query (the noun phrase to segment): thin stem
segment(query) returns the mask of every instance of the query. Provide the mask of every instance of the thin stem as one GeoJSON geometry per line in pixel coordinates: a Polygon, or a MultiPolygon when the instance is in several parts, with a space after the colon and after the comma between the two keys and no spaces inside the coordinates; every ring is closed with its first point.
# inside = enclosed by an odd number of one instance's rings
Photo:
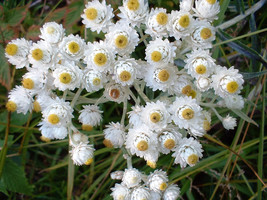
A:
{"type": "Polygon", "coordinates": [[[126,98],[125,99],[123,103],[123,112],[121,120],[121,125],[125,126],[124,125],[125,119],[127,111],[127,102],[128,102],[126,98]]]}
{"type": "Polygon", "coordinates": [[[84,88],[80,87],[73,98],[73,100],[71,102],[71,107],[73,108],[81,93],[83,89],[84,88]]]}
{"type": "Polygon", "coordinates": [[[142,42],[143,41],[146,47],[148,44],[146,40],[147,36],[148,35],[144,35],[143,32],[143,31],[140,27],[139,30],[139,32],[141,37],[140,42],[142,42]]]}
{"type": "MultiPolygon", "coordinates": [[[[106,100],[105,96],[103,94],[95,103],[96,106],[101,103],[103,102],[103,100],[106,100]]],[[[106,101],[104,101],[104,102],[105,102],[106,101]]]]}
{"type": "Polygon", "coordinates": [[[138,100],[135,96],[131,90],[131,89],[128,88],[128,91],[131,97],[135,102],[135,104],[139,105],[139,101],[138,100]]]}
{"type": "Polygon", "coordinates": [[[139,95],[143,98],[144,101],[149,102],[150,102],[149,98],[146,96],[140,88],[138,84],[136,83],[134,83],[134,86],[139,95]]]}

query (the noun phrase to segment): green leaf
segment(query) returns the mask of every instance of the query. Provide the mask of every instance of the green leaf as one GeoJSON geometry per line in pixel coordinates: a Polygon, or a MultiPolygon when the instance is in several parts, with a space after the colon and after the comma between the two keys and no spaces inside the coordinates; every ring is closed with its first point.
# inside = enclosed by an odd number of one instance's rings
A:
{"type": "MultiPolygon", "coordinates": [[[[266,61],[261,55],[251,48],[248,47],[239,41],[233,41],[235,42],[230,42],[226,44],[231,47],[231,48],[248,57],[252,59],[254,59],[260,62],[265,66],[267,67],[267,63],[266,61]]],[[[221,30],[218,30],[217,33],[221,40],[223,41],[228,40],[233,38],[225,32],[221,30]]]]}
{"type": "Polygon", "coordinates": [[[69,27],[73,25],[78,22],[81,18],[81,13],[82,13],[84,8],[84,4],[83,1],[78,1],[76,2],[72,2],[74,3],[70,4],[67,10],[67,15],[64,22],[65,22],[65,27],[69,27]]]}
{"type": "Polygon", "coordinates": [[[5,13],[5,20],[9,26],[16,26],[20,24],[24,19],[25,18],[28,11],[28,9],[29,3],[28,5],[21,7],[19,7],[12,9],[5,13]]]}
{"type": "Polygon", "coordinates": [[[220,11],[218,15],[218,19],[214,22],[214,26],[216,26],[222,23],[223,20],[225,16],[225,13],[229,4],[230,0],[222,0],[224,1],[220,1],[220,11]]]}
{"type": "Polygon", "coordinates": [[[40,30],[41,27],[37,25],[32,25],[28,30],[26,35],[27,39],[32,40],[39,40],[40,30]]]}
{"type": "Polygon", "coordinates": [[[67,8],[65,7],[61,8],[55,10],[51,13],[49,15],[46,19],[45,21],[47,22],[54,21],[59,23],[66,15],[67,11],[67,8]]]}
{"type": "Polygon", "coordinates": [[[257,72],[247,72],[249,73],[244,72],[240,72],[242,75],[244,79],[250,79],[258,77],[262,75],[267,74],[267,70],[263,70],[265,71],[257,72]]]}
{"type": "Polygon", "coordinates": [[[6,158],[1,180],[8,191],[15,192],[25,194],[31,194],[33,187],[28,184],[23,167],[22,167],[18,165],[10,159],[8,158],[6,158]]]}
{"type": "Polygon", "coordinates": [[[0,192],[1,192],[8,196],[8,193],[4,184],[2,180],[0,180],[0,192]]]}
{"type": "Polygon", "coordinates": [[[231,110],[237,115],[244,120],[257,126],[258,128],[258,125],[255,121],[250,118],[244,113],[240,110],[234,109],[231,110]]]}
{"type": "Polygon", "coordinates": [[[6,58],[5,57],[5,52],[4,48],[0,43],[0,83],[8,89],[10,89],[10,76],[9,65],[6,58]]]}

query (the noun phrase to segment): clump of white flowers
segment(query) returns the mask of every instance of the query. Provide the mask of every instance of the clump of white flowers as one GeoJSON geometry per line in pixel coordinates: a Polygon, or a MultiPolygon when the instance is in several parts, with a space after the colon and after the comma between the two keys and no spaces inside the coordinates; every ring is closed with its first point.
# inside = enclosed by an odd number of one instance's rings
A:
{"type": "Polygon", "coordinates": [[[79,132],[78,128],[72,122],[74,109],[79,111],[78,120],[81,124],[81,129],[87,132],[102,124],[102,111],[99,105],[109,101],[123,104],[122,118],[120,122],[112,122],[105,126],[103,143],[108,147],[125,149],[128,168],[121,172],[117,172],[111,176],[123,181],[113,187],[111,195],[116,200],[146,200],[153,199],[176,200],[179,195],[179,187],[168,183],[167,173],[157,169],[147,176],[132,167],[131,156],[137,156],[144,159],[151,168],[156,168],[159,157],[170,153],[174,158],[174,163],[179,165],[183,168],[196,165],[204,154],[201,144],[198,139],[204,135],[211,128],[211,116],[212,112],[221,120],[225,130],[234,129],[236,125],[236,119],[228,115],[224,118],[219,115],[215,107],[225,107],[231,109],[243,109],[244,101],[240,94],[244,81],[242,76],[237,69],[219,66],[212,57],[210,49],[215,38],[215,29],[212,25],[213,20],[217,18],[220,8],[219,3],[215,0],[183,0],[180,5],[180,10],[173,10],[170,14],[164,8],[154,8],[150,10],[146,0],[124,0],[119,13],[120,20],[115,21],[112,7],[104,1],[93,0],[86,5],[82,16],[82,23],[92,31],[105,33],[105,39],[93,43],[86,41],[78,35],[66,35],[63,26],[54,22],[45,23],[40,30],[40,41],[35,42],[28,41],[23,38],[14,40],[8,43],[5,49],[5,54],[9,61],[18,69],[25,67],[28,71],[23,77],[22,86],[17,86],[10,92],[6,106],[9,111],[21,113],[40,111],[43,117],[39,125],[43,139],[63,139],[69,136],[71,157],[75,165],[88,165],[93,162],[94,146],[90,144],[87,136],[79,132]],[[131,57],[137,47],[145,44],[145,60],[138,59],[131,57]],[[145,85],[155,91],[161,91],[161,95],[154,99],[149,99],[144,92],[145,85]],[[186,66],[177,66],[174,61],[178,58],[183,58],[186,66]],[[131,111],[127,110],[127,105],[131,98],[135,103],[131,111]],[[90,98],[91,92],[98,92],[103,95],[99,98],[90,98]],[[128,112],[129,125],[125,123],[128,112]]]}

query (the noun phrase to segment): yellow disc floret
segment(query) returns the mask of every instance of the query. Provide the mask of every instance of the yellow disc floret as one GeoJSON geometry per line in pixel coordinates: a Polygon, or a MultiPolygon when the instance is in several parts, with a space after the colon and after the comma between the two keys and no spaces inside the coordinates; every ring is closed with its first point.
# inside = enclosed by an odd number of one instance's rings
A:
{"type": "Polygon", "coordinates": [[[32,51],[32,55],[33,59],[34,59],[38,61],[42,59],[43,57],[43,51],[41,49],[37,48],[38,49],[35,49],[32,51]]]}
{"type": "Polygon", "coordinates": [[[102,66],[106,64],[107,60],[107,58],[105,54],[103,53],[97,53],[94,57],[94,63],[98,66],[102,66]]]}
{"type": "Polygon", "coordinates": [[[236,81],[232,81],[227,84],[226,89],[229,93],[235,93],[238,89],[239,86],[237,82],[236,81]]]}
{"type": "Polygon", "coordinates": [[[38,112],[42,111],[41,110],[41,107],[38,101],[34,101],[33,104],[33,111],[38,112]]]}
{"type": "Polygon", "coordinates": [[[89,158],[84,164],[86,165],[90,165],[93,161],[93,158],[89,158]]]}
{"type": "Polygon", "coordinates": [[[173,149],[174,145],[175,147],[175,141],[174,140],[170,138],[171,139],[167,139],[164,143],[164,147],[170,150],[173,149]]]}
{"type": "Polygon", "coordinates": [[[215,4],[216,2],[216,0],[205,0],[210,4],[215,4]]]}
{"type": "Polygon", "coordinates": [[[126,47],[128,43],[128,38],[124,35],[118,35],[116,39],[115,40],[115,45],[117,48],[121,48],[121,49],[126,47]]]}
{"type": "Polygon", "coordinates": [[[158,73],[158,78],[161,82],[165,82],[168,81],[169,77],[170,76],[168,71],[164,69],[162,70],[158,73]]]}
{"type": "Polygon", "coordinates": [[[70,83],[72,79],[70,74],[65,72],[66,73],[61,73],[59,77],[60,82],[64,84],[66,84],[70,83]]]}
{"type": "Polygon", "coordinates": [[[138,9],[140,5],[138,0],[129,0],[127,4],[128,9],[134,11],[138,10],[138,9]]]}
{"type": "Polygon", "coordinates": [[[189,156],[188,157],[187,161],[189,165],[193,165],[197,163],[198,161],[198,156],[195,154],[193,154],[189,156]]]}
{"type": "Polygon", "coordinates": [[[82,124],[82,130],[88,131],[92,131],[93,130],[93,126],[92,126],[88,124],[82,124]]]}
{"type": "Polygon", "coordinates": [[[162,54],[158,51],[153,51],[151,54],[151,60],[155,62],[157,62],[161,60],[162,56],[162,54]]]}
{"type": "Polygon", "coordinates": [[[164,25],[167,23],[168,19],[168,17],[166,13],[160,12],[161,13],[157,14],[156,19],[156,21],[159,23],[157,24],[164,25]]]}
{"type": "Polygon", "coordinates": [[[96,86],[100,85],[101,81],[101,79],[97,77],[93,79],[92,83],[95,87],[96,86]]]}
{"type": "Polygon", "coordinates": [[[89,8],[85,10],[85,14],[87,19],[90,20],[95,20],[97,17],[98,13],[96,9],[94,8],[89,8]]]}
{"type": "Polygon", "coordinates": [[[111,91],[110,89],[109,95],[114,99],[118,99],[120,96],[120,91],[117,89],[112,89],[111,91]]]}
{"type": "Polygon", "coordinates": [[[50,114],[48,117],[48,122],[49,122],[54,125],[58,123],[59,123],[60,119],[59,118],[56,114],[50,114]]]}
{"type": "Polygon", "coordinates": [[[48,26],[46,30],[48,34],[53,34],[55,30],[55,28],[51,26],[49,26],[49,28],[48,26]]]}
{"type": "Polygon", "coordinates": [[[141,140],[137,145],[137,149],[140,151],[146,151],[148,148],[148,144],[145,140],[141,140]]]}
{"type": "Polygon", "coordinates": [[[208,28],[203,28],[200,33],[201,38],[205,40],[211,37],[212,35],[212,33],[210,29],[208,28]]]}
{"type": "Polygon", "coordinates": [[[152,161],[148,160],[147,163],[148,166],[154,169],[156,168],[156,163],[152,161]]]}
{"type": "Polygon", "coordinates": [[[24,79],[23,78],[22,84],[24,88],[29,89],[33,89],[34,87],[34,81],[32,79],[28,78],[24,79]]]}
{"type": "Polygon", "coordinates": [[[73,41],[69,43],[68,46],[69,51],[73,54],[77,53],[80,49],[80,48],[79,44],[73,41]]]}
{"type": "Polygon", "coordinates": [[[51,140],[51,139],[46,137],[42,135],[40,138],[43,142],[50,142],[51,140]]]}
{"type": "Polygon", "coordinates": [[[183,86],[182,93],[183,94],[187,95],[191,92],[192,88],[190,85],[186,85],[184,88],[183,86]]]}
{"type": "Polygon", "coordinates": [[[190,23],[190,19],[188,15],[185,15],[181,16],[179,20],[179,24],[181,27],[186,28],[188,27],[190,23]]]}
{"type": "Polygon", "coordinates": [[[198,74],[205,74],[206,72],[206,66],[205,66],[201,64],[199,65],[195,68],[195,72],[198,74]]]}
{"type": "Polygon", "coordinates": [[[113,145],[111,141],[107,139],[104,139],[103,143],[106,147],[111,148],[113,147],[113,145]]]}
{"type": "Polygon", "coordinates": [[[13,101],[8,101],[6,105],[6,107],[9,112],[13,112],[16,111],[17,107],[17,104],[13,101]]]}
{"type": "Polygon", "coordinates": [[[10,43],[12,44],[7,44],[6,49],[5,47],[5,51],[8,55],[12,56],[16,55],[16,54],[18,50],[18,46],[15,44],[10,43]]]}
{"type": "Polygon", "coordinates": [[[160,184],[159,188],[162,192],[163,191],[166,189],[167,186],[168,185],[164,182],[160,184]]]}
{"type": "Polygon", "coordinates": [[[194,111],[192,110],[193,109],[187,108],[183,110],[182,113],[182,117],[187,120],[189,120],[193,118],[194,116],[194,111]]]}
{"type": "Polygon", "coordinates": [[[207,120],[206,119],[203,123],[203,127],[205,131],[209,131],[211,129],[211,125],[209,121],[207,120]]]}
{"type": "Polygon", "coordinates": [[[161,120],[161,116],[159,112],[154,112],[150,114],[150,121],[154,123],[156,123],[160,121],[161,120]]]}
{"type": "Polygon", "coordinates": [[[119,79],[124,82],[129,81],[131,78],[131,73],[127,71],[122,71],[119,75],[119,79]]]}
{"type": "Polygon", "coordinates": [[[193,100],[195,97],[196,99],[197,94],[195,90],[192,89],[187,95],[187,96],[191,96],[193,100]]]}

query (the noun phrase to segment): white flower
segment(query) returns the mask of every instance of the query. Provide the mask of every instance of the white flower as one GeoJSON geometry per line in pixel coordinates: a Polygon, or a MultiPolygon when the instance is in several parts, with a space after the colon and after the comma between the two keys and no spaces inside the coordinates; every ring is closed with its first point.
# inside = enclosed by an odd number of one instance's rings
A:
{"type": "Polygon", "coordinates": [[[210,78],[206,77],[204,77],[200,76],[195,82],[195,84],[197,87],[199,91],[203,92],[209,90],[211,87],[211,82],[212,82],[210,78]]]}
{"type": "Polygon", "coordinates": [[[42,28],[40,28],[41,35],[39,37],[46,41],[47,42],[52,44],[56,44],[60,42],[63,38],[65,34],[65,31],[62,25],[63,24],[58,24],[55,22],[47,22],[49,23],[45,23],[42,28]]]}
{"type": "Polygon", "coordinates": [[[80,123],[82,123],[82,129],[90,131],[95,126],[100,125],[100,123],[102,119],[102,115],[103,111],[100,110],[98,106],[94,105],[86,105],[88,106],[83,106],[83,110],[80,111],[79,114],[80,112],[79,119],[78,117],[80,123]]]}
{"type": "Polygon", "coordinates": [[[85,52],[85,56],[84,60],[86,63],[87,64],[87,68],[95,70],[95,71],[106,72],[110,70],[114,62],[115,57],[115,53],[113,50],[106,42],[100,41],[101,42],[88,43],[88,48],[85,52]]]}
{"type": "Polygon", "coordinates": [[[172,105],[170,105],[169,111],[172,115],[172,120],[173,120],[175,124],[179,126],[179,128],[183,128],[188,129],[189,127],[193,127],[200,123],[201,124],[203,124],[204,117],[202,113],[201,114],[202,109],[197,103],[195,99],[193,99],[190,97],[184,96],[186,97],[177,97],[175,101],[174,101],[172,105]]]}
{"type": "Polygon", "coordinates": [[[132,192],[131,195],[130,200],[151,200],[151,197],[149,189],[145,187],[141,186],[139,187],[135,187],[132,192]]]}
{"type": "Polygon", "coordinates": [[[87,136],[76,130],[74,131],[73,132],[70,137],[69,144],[72,146],[76,146],[80,144],[81,143],[88,143],[88,136],[87,136]]]}
{"type": "Polygon", "coordinates": [[[120,84],[115,84],[117,83],[110,82],[105,86],[105,90],[104,93],[105,97],[111,101],[116,101],[114,102],[120,103],[124,101],[124,100],[129,98],[129,94],[126,87],[121,86],[120,84]]]}
{"type": "Polygon", "coordinates": [[[172,157],[175,157],[175,159],[174,163],[178,164],[178,162],[181,166],[181,168],[185,168],[187,164],[191,166],[191,167],[195,165],[199,160],[200,157],[201,159],[203,155],[202,154],[203,150],[202,149],[202,145],[196,140],[195,140],[191,137],[189,138],[183,138],[180,143],[180,145],[176,148],[174,154],[173,152],[172,157]]]}
{"type": "Polygon", "coordinates": [[[71,34],[67,37],[64,37],[62,41],[59,45],[59,48],[60,52],[63,56],[64,57],[69,60],[73,60],[75,61],[81,59],[84,55],[84,50],[85,52],[86,45],[84,41],[81,37],[77,35],[75,36],[71,34]]]}
{"type": "Polygon", "coordinates": [[[159,132],[158,139],[159,145],[159,149],[163,154],[167,154],[176,147],[179,143],[182,137],[181,133],[178,132],[177,128],[167,127],[167,128],[159,132]]]}
{"type": "Polygon", "coordinates": [[[169,88],[175,84],[175,80],[177,77],[176,75],[178,71],[176,66],[166,63],[168,64],[164,64],[157,66],[150,66],[152,65],[147,66],[146,72],[144,75],[144,79],[148,87],[152,88],[153,91],[160,90],[164,92],[168,90],[169,88]]]}
{"type": "Polygon", "coordinates": [[[25,115],[27,112],[32,110],[33,105],[33,101],[32,97],[26,89],[21,86],[16,86],[16,87],[12,89],[9,93],[8,97],[8,101],[6,105],[7,110],[11,112],[17,111],[15,112],[19,113],[23,113],[25,115]]]}
{"type": "Polygon", "coordinates": [[[228,115],[226,117],[221,119],[223,126],[226,130],[234,130],[234,128],[235,128],[237,124],[236,122],[236,118],[231,117],[228,113],[228,115]]]}
{"type": "Polygon", "coordinates": [[[116,83],[123,85],[121,86],[132,85],[135,80],[137,77],[141,77],[139,68],[140,68],[135,59],[131,58],[120,58],[114,65],[114,70],[113,75],[114,73],[113,79],[114,79],[116,83]]]}
{"type": "Polygon", "coordinates": [[[82,81],[83,86],[87,91],[88,92],[92,92],[97,91],[103,88],[105,84],[108,80],[105,74],[99,71],[98,71],[91,69],[87,69],[83,71],[83,78],[82,76],[83,83],[82,81]]]}
{"type": "Polygon", "coordinates": [[[215,64],[214,61],[215,61],[210,55],[209,51],[208,50],[204,50],[200,49],[198,50],[194,50],[189,54],[187,54],[188,59],[185,60],[186,64],[184,68],[188,69],[188,74],[197,79],[197,78],[201,76],[203,77],[207,77],[211,75],[209,74],[212,74],[215,68],[215,64]]]}
{"type": "Polygon", "coordinates": [[[130,111],[128,112],[129,116],[129,123],[134,126],[140,126],[142,124],[141,115],[143,108],[143,106],[140,106],[136,104],[136,105],[131,107],[132,111],[130,111]]]}
{"type": "Polygon", "coordinates": [[[211,127],[211,113],[207,111],[203,110],[202,112],[205,118],[203,123],[203,127],[205,131],[209,131],[211,127]]]}
{"type": "Polygon", "coordinates": [[[156,130],[158,131],[164,128],[166,128],[167,125],[170,121],[170,115],[167,109],[167,105],[165,103],[158,101],[156,103],[152,102],[150,103],[148,102],[142,111],[141,116],[142,121],[152,130],[156,130]]]}
{"type": "Polygon", "coordinates": [[[112,196],[114,200],[125,200],[129,199],[130,195],[130,190],[126,186],[122,184],[117,184],[116,182],[115,187],[111,188],[112,191],[111,196],[112,196]]]}
{"type": "Polygon", "coordinates": [[[142,175],[137,169],[133,168],[129,169],[125,169],[122,180],[122,184],[123,182],[128,188],[132,188],[137,186],[140,185],[142,179],[142,175]]]}
{"type": "Polygon", "coordinates": [[[28,41],[23,38],[19,39],[13,40],[12,41],[8,43],[5,49],[5,55],[8,59],[8,60],[11,64],[16,66],[17,70],[26,66],[28,68],[29,65],[28,56],[31,45],[31,41],[28,41]]]}
{"type": "Polygon", "coordinates": [[[148,4],[146,0],[123,0],[123,6],[119,7],[119,9],[121,12],[121,13],[117,15],[124,21],[131,24],[132,26],[133,27],[138,26],[136,27],[140,27],[140,24],[144,22],[148,14],[148,4]]]}
{"type": "Polygon", "coordinates": [[[167,29],[169,32],[170,36],[172,36],[176,38],[176,40],[179,40],[181,38],[183,38],[189,35],[195,22],[192,16],[189,12],[183,10],[179,11],[174,11],[174,10],[171,12],[170,19],[167,25],[167,29]]]}
{"type": "Polygon", "coordinates": [[[212,74],[212,85],[215,91],[215,94],[219,95],[220,97],[225,98],[231,95],[235,95],[240,93],[240,91],[242,88],[242,84],[244,83],[243,76],[240,74],[239,74],[237,69],[233,69],[235,68],[233,66],[228,69],[225,67],[218,67],[216,70],[216,72],[213,76],[212,74]]]}
{"type": "Polygon", "coordinates": [[[107,34],[105,35],[107,44],[111,46],[119,55],[128,55],[132,53],[135,49],[135,48],[138,44],[139,39],[136,30],[130,27],[127,23],[123,23],[122,21],[118,21],[114,26],[110,27],[110,28],[107,34]]]}
{"type": "Polygon", "coordinates": [[[154,191],[159,193],[163,191],[167,188],[168,178],[167,173],[161,170],[156,170],[148,176],[147,183],[146,183],[150,189],[154,191]]]}
{"type": "Polygon", "coordinates": [[[193,8],[194,12],[196,13],[195,15],[200,18],[210,20],[208,21],[212,21],[219,18],[217,16],[220,11],[220,6],[218,1],[214,0],[196,0],[195,3],[195,8],[193,8]]]}
{"type": "Polygon", "coordinates": [[[83,18],[82,23],[85,24],[86,28],[90,28],[93,31],[97,31],[98,34],[101,30],[102,31],[105,33],[107,32],[108,28],[108,27],[112,25],[112,19],[114,15],[113,12],[111,5],[106,5],[106,1],[104,0],[103,0],[101,4],[98,0],[93,0],[92,2],[88,2],[84,10],[84,13],[80,16],[83,18]]]}
{"type": "Polygon", "coordinates": [[[212,47],[212,41],[215,40],[215,28],[208,22],[203,20],[201,21],[196,21],[193,26],[192,30],[189,37],[185,37],[190,46],[191,45],[193,49],[196,48],[206,49],[212,47]]]}
{"type": "Polygon", "coordinates": [[[117,122],[118,123],[111,122],[110,124],[106,126],[107,128],[103,130],[105,137],[104,144],[107,143],[106,147],[107,146],[110,144],[115,148],[121,148],[125,141],[125,136],[126,134],[124,126],[117,122]]]}
{"type": "Polygon", "coordinates": [[[156,37],[167,36],[167,30],[166,26],[168,22],[169,18],[169,16],[166,12],[166,9],[160,8],[152,8],[147,19],[146,24],[147,28],[145,31],[147,34],[153,36],[151,37],[156,37]]]}
{"type": "Polygon", "coordinates": [[[229,95],[228,97],[224,99],[226,107],[230,109],[236,109],[241,110],[244,106],[244,100],[242,96],[240,95],[229,95]]]}
{"type": "Polygon", "coordinates": [[[192,9],[194,1],[192,0],[183,0],[181,1],[180,2],[180,10],[190,12],[192,9]]]}
{"type": "Polygon", "coordinates": [[[174,84],[172,85],[168,88],[168,93],[172,95],[173,94],[175,94],[179,96],[181,95],[185,95],[189,96],[189,95],[192,90],[191,84],[192,86],[192,84],[190,80],[191,77],[186,74],[177,74],[176,76],[175,74],[174,84]]]}
{"type": "Polygon", "coordinates": [[[116,172],[112,172],[110,175],[111,179],[116,180],[121,180],[123,177],[124,171],[114,171],[116,172]]]}
{"type": "Polygon", "coordinates": [[[72,147],[72,150],[70,150],[71,157],[75,165],[90,165],[92,163],[93,159],[93,153],[95,149],[94,150],[93,145],[90,145],[86,143],[81,143],[77,145],[72,147]]]}
{"type": "Polygon", "coordinates": [[[180,188],[175,184],[171,185],[168,186],[163,194],[163,200],[177,200],[180,194],[180,188]]]}
{"type": "Polygon", "coordinates": [[[43,68],[47,69],[49,68],[53,68],[55,64],[55,52],[53,52],[52,46],[48,43],[46,41],[42,41],[42,40],[35,43],[34,42],[30,49],[30,54],[28,55],[29,59],[29,61],[33,66],[35,68],[39,68],[37,69],[43,68]]]}
{"type": "Polygon", "coordinates": [[[62,139],[66,138],[68,134],[68,130],[66,126],[65,125],[59,126],[54,126],[49,123],[45,121],[43,121],[38,124],[40,126],[39,130],[40,129],[42,136],[43,136],[50,139],[62,139]]]}
{"type": "Polygon", "coordinates": [[[70,90],[74,90],[76,88],[80,87],[81,83],[82,72],[81,71],[78,66],[74,65],[75,64],[67,63],[67,61],[64,65],[58,64],[56,66],[54,71],[53,72],[54,82],[55,88],[56,86],[59,90],[64,91],[68,89],[70,90]]]}
{"type": "MultiPolygon", "coordinates": [[[[40,107],[36,110],[42,111],[48,106],[55,101],[51,98],[50,94],[51,96],[51,91],[43,90],[44,91],[40,91],[35,97],[34,107],[40,107]]],[[[35,111],[35,108],[34,109],[35,111]]]]}
{"type": "Polygon", "coordinates": [[[173,43],[170,43],[168,39],[163,40],[159,38],[157,38],[154,40],[149,42],[149,43],[146,48],[146,55],[145,59],[146,59],[148,63],[153,64],[160,64],[173,63],[176,55],[175,53],[176,47],[173,43]]]}

